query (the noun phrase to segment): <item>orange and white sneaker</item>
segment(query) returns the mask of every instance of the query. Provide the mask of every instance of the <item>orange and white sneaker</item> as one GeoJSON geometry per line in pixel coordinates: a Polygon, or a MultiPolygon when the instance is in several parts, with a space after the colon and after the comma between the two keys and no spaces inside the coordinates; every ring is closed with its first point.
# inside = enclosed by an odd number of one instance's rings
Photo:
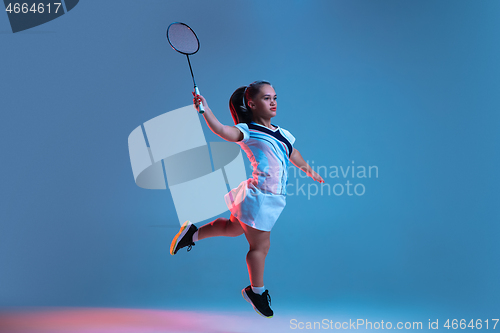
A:
{"type": "Polygon", "coordinates": [[[187,251],[189,252],[194,244],[193,239],[193,235],[198,229],[197,227],[189,221],[184,222],[179,231],[176,235],[172,241],[170,248],[170,254],[175,255],[179,249],[183,248],[187,246],[188,247],[187,251]]]}
{"type": "Polygon", "coordinates": [[[245,299],[245,300],[251,304],[256,312],[261,315],[268,318],[272,318],[274,313],[270,307],[271,303],[271,298],[267,289],[262,295],[254,293],[251,287],[252,286],[248,286],[242,290],[242,295],[245,299]]]}

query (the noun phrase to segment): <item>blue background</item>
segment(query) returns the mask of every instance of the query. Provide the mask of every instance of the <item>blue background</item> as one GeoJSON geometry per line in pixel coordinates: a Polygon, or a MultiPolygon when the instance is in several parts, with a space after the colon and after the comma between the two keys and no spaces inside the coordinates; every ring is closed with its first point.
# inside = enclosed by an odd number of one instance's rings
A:
{"type": "MultiPolygon", "coordinates": [[[[499,190],[500,24],[500,2],[494,0],[472,1],[398,1],[394,0],[318,1],[88,1],[81,1],[71,12],[43,25],[13,35],[6,14],[0,14],[0,84],[2,124],[0,146],[2,183],[0,193],[0,306],[84,306],[207,309],[249,309],[238,293],[249,284],[245,260],[248,245],[244,237],[208,239],[198,243],[191,252],[170,256],[169,245],[179,226],[169,191],[141,189],[134,184],[126,140],[132,130],[149,119],[192,102],[192,84],[185,58],[172,50],[165,39],[165,29],[173,21],[187,22],[196,32],[202,44],[199,52],[191,58],[199,88],[221,123],[232,124],[227,100],[236,88],[262,78],[273,83],[279,97],[278,113],[273,122],[289,130],[297,139],[295,146],[314,166],[378,166],[378,178],[324,178],[327,184],[364,183],[365,195],[292,195],[271,235],[271,249],[266,262],[265,284],[272,294],[274,311],[309,309],[387,309],[387,313],[424,313],[433,319],[448,314],[470,318],[498,317],[500,289],[499,249],[499,190]]],[[[201,118],[207,141],[223,140],[212,133],[201,118]]],[[[308,185],[314,181],[292,176],[290,181],[308,185]]]]}

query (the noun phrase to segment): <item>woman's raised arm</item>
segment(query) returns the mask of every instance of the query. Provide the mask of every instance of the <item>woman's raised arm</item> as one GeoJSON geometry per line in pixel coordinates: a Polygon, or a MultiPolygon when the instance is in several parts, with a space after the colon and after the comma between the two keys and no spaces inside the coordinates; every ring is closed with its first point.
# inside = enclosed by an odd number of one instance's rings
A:
{"type": "Polygon", "coordinates": [[[200,95],[196,95],[193,93],[194,97],[193,102],[197,111],[200,103],[202,103],[205,109],[203,115],[210,129],[216,134],[222,138],[227,141],[234,142],[241,141],[243,138],[243,133],[237,128],[233,126],[228,126],[220,123],[211,110],[208,105],[205,98],[200,95]]]}

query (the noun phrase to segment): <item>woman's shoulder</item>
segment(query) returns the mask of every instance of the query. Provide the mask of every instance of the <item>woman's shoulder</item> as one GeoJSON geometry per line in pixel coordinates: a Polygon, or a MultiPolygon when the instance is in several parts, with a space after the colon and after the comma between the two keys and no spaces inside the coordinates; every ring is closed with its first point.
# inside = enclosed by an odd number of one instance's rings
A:
{"type": "Polygon", "coordinates": [[[244,143],[249,140],[250,135],[249,128],[247,123],[237,123],[239,124],[235,124],[234,127],[238,128],[243,135],[243,139],[241,141],[237,141],[240,142],[244,143]]]}

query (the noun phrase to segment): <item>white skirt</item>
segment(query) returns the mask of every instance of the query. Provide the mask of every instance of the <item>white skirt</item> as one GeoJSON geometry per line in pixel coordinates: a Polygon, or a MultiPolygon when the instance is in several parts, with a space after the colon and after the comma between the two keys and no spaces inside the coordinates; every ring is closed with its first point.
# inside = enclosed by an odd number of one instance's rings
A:
{"type": "Polygon", "coordinates": [[[286,196],[282,195],[263,192],[254,185],[252,177],[242,182],[237,188],[233,189],[224,196],[225,201],[228,208],[237,219],[255,229],[266,231],[271,231],[278,218],[286,204],[286,196]]]}

